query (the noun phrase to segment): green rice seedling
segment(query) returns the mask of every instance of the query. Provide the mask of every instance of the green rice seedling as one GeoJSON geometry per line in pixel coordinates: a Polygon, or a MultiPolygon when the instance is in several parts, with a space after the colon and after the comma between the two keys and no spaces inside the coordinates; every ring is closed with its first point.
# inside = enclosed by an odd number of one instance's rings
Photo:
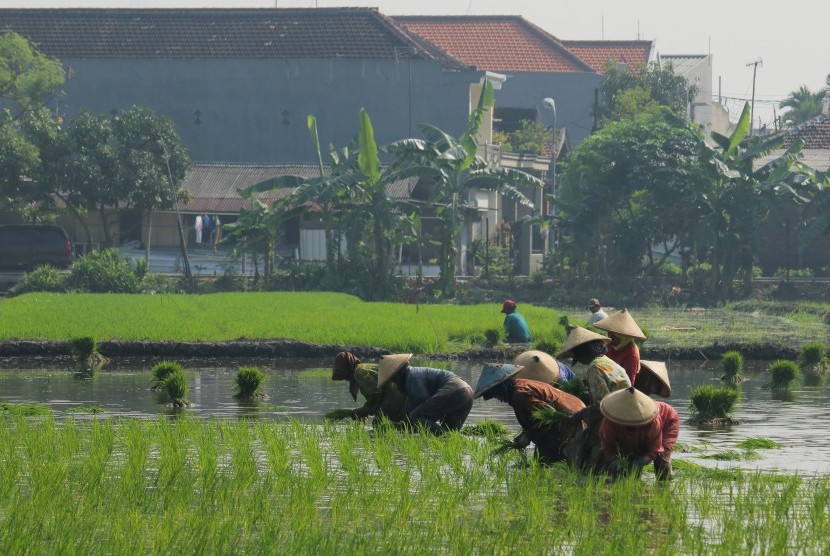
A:
{"type": "Polygon", "coordinates": [[[692,417],[691,422],[698,424],[731,424],[736,422],[731,416],[737,403],[741,396],[739,391],[732,388],[717,388],[711,385],[702,385],[693,389],[690,395],[692,417]]]}
{"type": "Polygon", "coordinates": [[[262,384],[266,376],[258,367],[252,366],[243,366],[238,368],[235,378],[235,397],[242,399],[266,399],[267,397],[262,388],[262,384]]]}
{"type": "Polygon", "coordinates": [[[469,425],[464,425],[460,431],[462,435],[482,437],[494,439],[499,439],[507,436],[511,433],[502,422],[491,419],[485,419],[477,423],[469,425]]]}
{"type": "Polygon", "coordinates": [[[761,459],[761,457],[755,450],[749,449],[742,450],[729,450],[718,452],[713,454],[709,454],[698,456],[704,459],[710,459],[720,461],[749,461],[761,459]]]}
{"type": "Polygon", "coordinates": [[[490,348],[494,347],[501,342],[502,334],[500,330],[495,328],[491,328],[484,331],[484,346],[490,348]]]}
{"type": "Polygon", "coordinates": [[[170,375],[176,372],[183,372],[184,370],[180,363],[172,361],[163,361],[153,366],[151,370],[152,376],[151,390],[161,390],[165,379],[170,375]]]}
{"type": "Polygon", "coordinates": [[[71,407],[66,410],[67,413],[78,414],[98,414],[105,413],[106,409],[98,405],[93,404],[91,405],[83,405],[71,407]]]}
{"type": "Polygon", "coordinates": [[[764,388],[776,390],[787,390],[795,380],[799,378],[801,374],[798,364],[792,361],[784,360],[777,360],[770,366],[771,380],[763,386],[764,388]]]}
{"type": "Polygon", "coordinates": [[[571,380],[557,382],[554,386],[565,392],[575,396],[584,401],[588,400],[588,392],[585,383],[582,379],[577,377],[571,380]]]}
{"type": "Polygon", "coordinates": [[[93,337],[87,336],[75,337],[70,340],[70,349],[73,357],[76,363],[81,369],[90,370],[101,366],[108,360],[98,352],[98,346],[96,341],[93,337]]]}
{"type": "Polygon", "coordinates": [[[174,407],[179,408],[185,407],[190,403],[186,400],[189,387],[186,376],[183,370],[175,370],[167,375],[161,383],[161,390],[164,391],[174,407]]]}
{"type": "Polygon", "coordinates": [[[540,407],[534,410],[532,414],[533,418],[538,424],[538,426],[550,426],[555,425],[569,418],[569,416],[557,410],[551,406],[547,406],[545,407],[540,407]]]}
{"type": "Polygon", "coordinates": [[[799,358],[799,364],[802,370],[809,373],[816,374],[823,374],[830,371],[830,360],[828,360],[827,348],[822,342],[811,342],[803,345],[801,351],[799,358]]]}
{"type": "Polygon", "coordinates": [[[16,416],[39,416],[52,415],[53,411],[50,407],[40,404],[31,404],[8,402],[0,402],[0,415],[2,414],[16,416]]]}
{"type": "Polygon", "coordinates": [[[723,375],[721,378],[722,381],[729,384],[735,384],[743,381],[742,373],[744,361],[744,359],[741,353],[737,351],[729,351],[723,354],[722,365],[723,375]]]}
{"type": "Polygon", "coordinates": [[[762,449],[777,449],[783,446],[779,443],[770,439],[759,437],[751,437],[753,438],[748,438],[736,445],[738,448],[755,450],[762,449]]]}
{"type": "Polygon", "coordinates": [[[297,378],[304,379],[330,378],[333,371],[329,368],[317,368],[315,369],[306,369],[301,371],[296,374],[297,378]]]}
{"type": "Polygon", "coordinates": [[[354,410],[350,409],[341,408],[337,408],[329,411],[323,416],[326,421],[331,421],[346,420],[354,418],[354,410]]]}

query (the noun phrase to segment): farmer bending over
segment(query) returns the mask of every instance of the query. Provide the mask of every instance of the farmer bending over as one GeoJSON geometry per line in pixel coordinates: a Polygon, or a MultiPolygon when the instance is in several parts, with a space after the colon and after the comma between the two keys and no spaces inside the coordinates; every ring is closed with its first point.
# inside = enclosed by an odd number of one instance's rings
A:
{"type": "Polygon", "coordinates": [[[358,391],[366,400],[363,406],[353,410],[353,418],[364,418],[368,416],[383,415],[393,421],[399,421],[406,417],[407,402],[406,398],[393,383],[383,388],[378,388],[378,364],[363,364],[358,357],[350,352],[340,352],[335,357],[332,372],[332,381],[349,381],[349,393],[356,402],[358,391]]]}
{"type": "Polygon", "coordinates": [[[640,369],[640,355],[638,346],[635,339],[645,340],[645,335],[627,310],[627,308],[593,324],[595,328],[608,332],[611,341],[606,352],[606,356],[625,369],[631,383],[633,384],[640,369]]]}
{"type": "Polygon", "coordinates": [[[407,418],[411,423],[422,426],[435,434],[441,434],[447,431],[461,429],[472,407],[473,399],[473,391],[466,382],[450,371],[424,367],[412,367],[408,364],[413,354],[394,354],[383,356],[380,361],[378,375],[378,387],[382,388],[391,383],[406,397],[409,407],[407,418]]]}
{"type": "Polygon", "coordinates": [[[524,449],[532,441],[536,447],[535,455],[541,463],[552,463],[565,459],[564,447],[577,432],[582,429],[582,421],[568,418],[586,407],[581,400],[572,395],[539,381],[517,378],[517,374],[524,369],[520,366],[507,364],[487,364],[484,368],[477,384],[475,397],[483,396],[485,400],[494,398],[511,406],[523,430],[513,441],[513,447],[524,449]],[[534,416],[534,411],[544,408],[552,409],[563,417],[558,422],[544,423],[534,416]]]}

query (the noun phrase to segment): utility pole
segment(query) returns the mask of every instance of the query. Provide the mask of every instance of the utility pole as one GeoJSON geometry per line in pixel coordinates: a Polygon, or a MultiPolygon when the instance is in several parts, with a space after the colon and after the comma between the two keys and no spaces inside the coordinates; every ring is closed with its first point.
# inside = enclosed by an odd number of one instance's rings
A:
{"type": "Polygon", "coordinates": [[[754,124],[754,114],[755,92],[756,79],[757,69],[759,65],[763,67],[763,60],[759,57],[758,59],[752,62],[747,63],[746,66],[753,66],[752,94],[751,107],[750,127],[749,132],[749,136],[752,137],[752,128],[754,124]]]}

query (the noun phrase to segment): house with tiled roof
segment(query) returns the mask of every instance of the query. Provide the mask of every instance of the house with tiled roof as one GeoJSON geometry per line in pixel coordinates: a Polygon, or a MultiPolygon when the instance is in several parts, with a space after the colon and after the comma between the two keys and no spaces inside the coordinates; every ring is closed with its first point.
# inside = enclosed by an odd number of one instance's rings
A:
{"type": "Polygon", "coordinates": [[[654,60],[655,56],[654,42],[647,40],[563,40],[562,43],[567,49],[590,65],[596,72],[602,74],[609,63],[623,64],[636,71],[654,60]]]}

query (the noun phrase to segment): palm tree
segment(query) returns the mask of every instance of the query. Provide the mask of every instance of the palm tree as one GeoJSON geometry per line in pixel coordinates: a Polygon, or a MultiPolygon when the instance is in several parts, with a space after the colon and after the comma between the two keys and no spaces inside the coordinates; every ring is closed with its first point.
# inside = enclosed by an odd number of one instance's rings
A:
{"type": "Polygon", "coordinates": [[[478,146],[476,136],[485,115],[493,103],[492,84],[485,82],[477,107],[469,117],[466,131],[457,139],[433,125],[422,124],[417,127],[426,139],[411,138],[395,142],[387,147],[387,151],[398,157],[395,176],[414,176],[432,180],[437,185],[429,204],[435,209],[440,222],[439,233],[440,250],[439,259],[440,272],[439,286],[444,297],[452,297],[455,292],[455,275],[457,259],[457,243],[467,212],[474,209],[468,204],[470,191],[477,188],[497,191],[526,206],[533,207],[533,203],[517,189],[516,185],[543,186],[543,182],[526,173],[510,169],[491,169],[477,156],[478,146]]]}
{"type": "MultiPolygon", "coordinates": [[[[781,115],[782,121],[785,126],[794,126],[807,121],[820,114],[822,109],[822,101],[826,92],[825,88],[813,93],[807,86],[803,85],[800,88],[792,92],[780,103],[780,107],[789,109],[781,115]]],[[[830,81],[830,75],[828,75],[828,81],[830,81]]]]}

